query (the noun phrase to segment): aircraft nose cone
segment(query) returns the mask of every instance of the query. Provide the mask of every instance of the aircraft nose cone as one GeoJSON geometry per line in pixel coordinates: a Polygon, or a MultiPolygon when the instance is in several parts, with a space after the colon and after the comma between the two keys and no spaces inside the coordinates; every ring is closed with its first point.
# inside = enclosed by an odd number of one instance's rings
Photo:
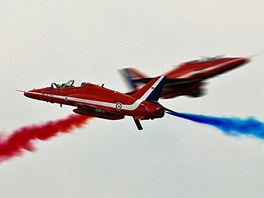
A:
{"type": "Polygon", "coordinates": [[[29,97],[30,97],[30,93],[28,92],[24,92],[24,96],[29,97]]]}
{"type": "Polygon", "coordinates": [[[247,63],[251,61],[250,58],[240,57],[242,58],[238,58],[237,61],[238,64],[243,64],[247,63]]]}
{"type": "Polygon", "coordinates": [[[24,96],[25,96],[29,98],[35,98],[35,95],[31,89],[30,91],[26,91],[24,92],[24,96]]]}

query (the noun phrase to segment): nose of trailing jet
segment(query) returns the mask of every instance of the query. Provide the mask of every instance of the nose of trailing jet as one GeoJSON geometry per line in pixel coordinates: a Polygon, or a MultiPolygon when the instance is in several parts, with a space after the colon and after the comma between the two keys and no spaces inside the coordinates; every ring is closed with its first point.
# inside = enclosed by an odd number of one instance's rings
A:
{"type": "Polygon", "coordinates": [[[236,63],[239,65],[247,63],[251,61],[250,58],[242,57],[238,58],[237,57],[236,63]]]}

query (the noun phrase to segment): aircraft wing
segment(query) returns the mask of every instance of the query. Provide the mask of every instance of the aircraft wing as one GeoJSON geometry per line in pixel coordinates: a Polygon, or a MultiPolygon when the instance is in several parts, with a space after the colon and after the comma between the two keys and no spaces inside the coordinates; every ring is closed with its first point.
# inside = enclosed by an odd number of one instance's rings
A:
{"type": "Polygon", "coordinates": [[[168,80],[166,84],[161,97],[165,99],[179,96],[183,96],[183,95],[191,97],[199,97],[204,95],[205,93],[204,85],[206,84],[204,81],[204,79],[200,79],[199,78],[195,79],[168,79],[168,80]]]}
{"type": "Polygon", "coordinates": [[[79,108],[90,110],[95,110],[99,112],[102,111],[106,111],[111,112],[112,109],[109,107],[104,106],[100,105],[93,104],[81,103],[76,103],[76,106],[79,108]]]}
{"type": "MultiPolygon", "coordinates": [[[[161,98],[165,98],[164,99],[176,97],[184,95],[192,97],[199,97],[205,94],[205,91],[203,87],[205,84],[204,79],[200,78],[187,79],[173,78],[168,78],[165,85],[161,95],[161,98]]],[[[132,83],[134,84],[141,85],[145,84],[151,80],[153,78],[145,78],[141,79],[136,79],[131,81],[133,81],[132,83]]],[[[137,90],[135,89],[128,93],[126,94],[132,94],[137,90]]]]}
{"type": "MultiPolygon", "coordinates": [[[[166,83],[167,86],[172,85],[182,85],[194,83],[199,82],[203,80],[205,79],[199,78],[194,78],[190,79],[186,78],[187,79],[183,78],[167,78],[166,83]]],[[[149,82],[149,81],[153,79],[154,78],[144,78],[140,79],[136,79],[131,81],[134,83],[140,83],[144,84],[149,82]]]]}
{"type": "Polygon", "coordinates": [[[109,110],[107,109],[109,108],[102,108],[96,105],[88,105],[84,103],[77,103],[77,108],[73,110],[75,113],[87,116],[95,117],[112,120],[116,120],[123,119],[124,117],[124,115],[120,114],[118,114],[109,110]]]}

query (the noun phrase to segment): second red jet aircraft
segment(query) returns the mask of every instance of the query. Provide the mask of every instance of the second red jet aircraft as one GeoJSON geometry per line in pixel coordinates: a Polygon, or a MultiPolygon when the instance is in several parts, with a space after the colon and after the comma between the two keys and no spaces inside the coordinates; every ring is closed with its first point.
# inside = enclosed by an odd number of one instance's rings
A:
{"type": "MultiPolygon", "coordinates": [[[[162,75],[167,77],[167,81],[160,98],[171,98],[179,96],[185,95],[193,97],[199,97],[204,95],[204,81],[208,79],[218,75],[234,69],[241,66],[246,63],[250,61],[249,58],[237,57],[238,58],[224,57],[219,57],[208,58],[197,60],[192,61],[181,64],[174,69],[162,75]]],[[[128,83],[133,92],[139,87],[143,84],[145,84],[153,79],[133,68],[126,68],[121,70],[121,73],[124,77],[128,83]]]]}

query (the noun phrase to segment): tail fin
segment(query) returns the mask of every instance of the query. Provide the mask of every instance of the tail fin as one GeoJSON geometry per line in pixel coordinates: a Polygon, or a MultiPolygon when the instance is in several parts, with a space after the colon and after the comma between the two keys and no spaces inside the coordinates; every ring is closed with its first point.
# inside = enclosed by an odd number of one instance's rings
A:
{"type": "Polygon", "coordinates": [[[131,89],[137,89],[139,85],[135,82],[138,80],[144,79],[149,77],[146,76],[148,75],[143,74],[143,73],[133,68],[125,68],[121,70],[120,71],[120,72],[123,77],[124,78],[131,89]]]}
{"type": "Polygon", "coordinates": [[[145,100],[151,102],[157,102],[160,97],[161,93],[166,82],[166,77],[164,76],[160,76],[153,79],[148,83],[133,94],[130,96],[132,96],[139,99],[145,100]]]}

